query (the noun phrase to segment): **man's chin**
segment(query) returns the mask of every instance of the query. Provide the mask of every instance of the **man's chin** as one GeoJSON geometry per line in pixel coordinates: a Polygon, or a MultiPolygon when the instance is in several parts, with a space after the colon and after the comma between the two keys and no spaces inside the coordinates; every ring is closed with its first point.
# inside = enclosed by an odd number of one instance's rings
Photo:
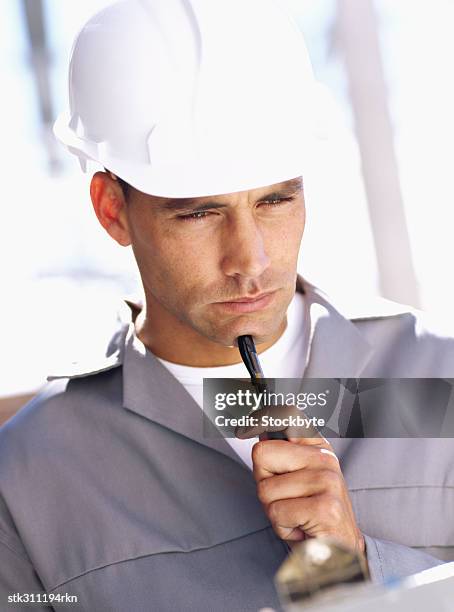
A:
{"type": "MultiPolygon", "coordinates": [[[[288,303],[284,303],[281,297],[281,304],[274,304],[274,308],[268,308],[259,312],[230,316],[228,319],[221,316],[213,316],[213,312],[207,311],[204,323],[205,336],[215,342],[228,347],[238,347],[237,338],[243,335],[251,335],[256,345],[267,344],[271,345],[278,340],[285,328],[285,318],[288,307],[288,303]]],[[[199,326],[199,331],[203,328],[199,326]]]]}
{"type": "Polygon", "coordinates": [[[220,330],[212,340],[229,347],[238,347],[238,337],[244,335],[251,335],[256,346],[269,343],[277,340],[280,336],[282,332],[282,323],[278,326],[275,325],[269,326],[249,324],[238,325],[231,329],[223,331],[220,330]]]}

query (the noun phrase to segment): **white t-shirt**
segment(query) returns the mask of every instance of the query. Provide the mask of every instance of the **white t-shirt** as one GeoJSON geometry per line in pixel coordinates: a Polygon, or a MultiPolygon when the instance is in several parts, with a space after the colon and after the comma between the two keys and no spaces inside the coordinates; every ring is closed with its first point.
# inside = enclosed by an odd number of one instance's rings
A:
{"type": "MultiPolygon", "coordinates": [[[[303,295],[297,291],[287,311],[287,326],[283,334],[271,347],[259,354],[259,358],[265,377],[276,378],[298,378],[302,377],[305,365],[307,344],[305,301],[303,295]]],[[[203,410],[203,378],[248,378],[249,374],[243,362],[231,365],[214,367],[194,367],[177,364],[158,358],[161,363],[175,376],[203,410]]],[[[226,438],[226,440],[243,461],[252,469],[251,450],[258,438],[252,438],[248,440],[240,440],[236,438],[226,438]]]]}

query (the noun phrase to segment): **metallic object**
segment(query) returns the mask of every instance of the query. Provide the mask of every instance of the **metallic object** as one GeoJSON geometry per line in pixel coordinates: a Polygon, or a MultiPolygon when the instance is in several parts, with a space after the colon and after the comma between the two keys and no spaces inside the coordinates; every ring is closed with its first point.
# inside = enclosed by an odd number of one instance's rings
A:
{"type": "Polygon", "coordinates": [[[312,538],[294,546],[293,551],[286,561],[282,564],[275,577],[276,588],[286,609],[293,610],[294,603],[302,606],[294,609],[305,609],[305,605],[320,598],[325,598],[335,590],[336,598],[345,590],[345,585],[368,582],[369,574],[366,560],[362,554],[351,550],[331,538],[312,538]]]}
{"type": "Polygon", "coordinates": [[[305,541],[295,546],[292,553],[279,569],[275,577],[276,586],[285,612],[426,612],[432,610],[439,612],[452,612],[454,597],[454,562],[440,565],[407,577],[394,579],[385,583],[372,583],[369,578],[366,560],[361,555],[349,550],[330,538],[318,538],[305,541]]]}

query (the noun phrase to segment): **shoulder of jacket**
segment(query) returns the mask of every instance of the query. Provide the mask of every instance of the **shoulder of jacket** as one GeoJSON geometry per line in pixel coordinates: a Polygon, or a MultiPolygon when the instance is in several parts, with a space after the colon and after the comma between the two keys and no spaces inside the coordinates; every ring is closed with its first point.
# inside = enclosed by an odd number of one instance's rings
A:
{"type": "Polygon", "coordinates": [[[55,377],[43,386],[35,396],[21,407],[17,412],[0,427],[0,464],[4,466],[7,457],[13,458],[23,454],[24,444],[32,450],[35,443],[40,447],[48,447],[57,435],[74,435],[78,425],[81,405],[84,409],[101,401],[122,403],[122,385],[121,372],[119,368],[111,370],[112,374],[107,381],[104,377],[101,381],[90,372],[80,376],[67,376],[55,377]],[[76,378],[80,379],[75,385],[72,381],[76,378]]]}
{"type": "Polygon", "coordinates": [[[66,363],[61,364],[53,369],[47,377],[47,381],[50,382],[61,379],[74,379],[87,377],[109,371],[122,365],[121,352],[117,351],[110,356],[101,356],[97,358],[83,358],[66,363]]]}
{"type": "Polygon", "coordinates": [[[47,417],[47,406],[65,394],[68,381],[67,379],[61,379],[45,384],[32,399],[27,402],[9,419],[0,427],[0,462],[5,465],[6,457],[10,456],[14,457],[21,453],[21,444],[22,439],[27,440],[33,439],[42,432],[41,428],[43,423],[44,428],[49,425],[47,417]]]}

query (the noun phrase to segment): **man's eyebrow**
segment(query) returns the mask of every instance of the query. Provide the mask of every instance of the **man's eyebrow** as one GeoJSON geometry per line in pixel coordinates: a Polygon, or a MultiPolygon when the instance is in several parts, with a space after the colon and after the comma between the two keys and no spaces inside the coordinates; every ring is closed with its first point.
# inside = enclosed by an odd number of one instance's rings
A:
{"type": "MultiPolygon", "coordinates": [[[[205,210],[209,210],[225,208],[229,204],[208,200],[205,202],[200,202],[200,197],[195,198],[179,198],[165,201],[157,207],[162,210],[175,212],[182,211],[201,212],[205,210]]],[[[299,191],[302,187],[302,177],[290,180],[274,186],[270,186],[270,192],[257,199],[262,200],[269,198],[274,198],[278,196],[289,195],[299,191]]]]}
{"type": "Polygon", "coordinates": [[[200,203],[200,198],[178,198],[178,199],[166,201],[165,203],[158,205],[158,209],[165,211],[185,211],[190,210],[195,212],[199,212],[205,210],[211,209],[225,208],[228,204],[211,201],[200,203]]]}
{"type": "Polygon", "coordinates": [[[303,181],[302,177],[297,177],[299,178],[292,179],[281,184],[281,188],[280,186],[279,189],[292,189],[296,191],[301,189],[303,185],[303,181]]]}

